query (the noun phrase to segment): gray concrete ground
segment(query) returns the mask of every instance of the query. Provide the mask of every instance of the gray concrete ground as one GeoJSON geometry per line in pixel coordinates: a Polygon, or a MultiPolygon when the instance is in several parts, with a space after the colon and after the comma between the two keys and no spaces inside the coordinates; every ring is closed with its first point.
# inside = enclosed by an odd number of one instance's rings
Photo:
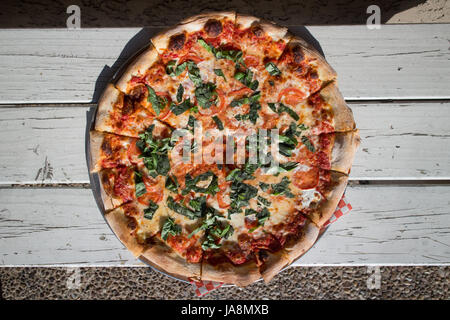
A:
{"type": "MultiPolygon", "coordinates": [[[[372,3],[380,6],[382,23],[450,23],[450,1],[444,0],[363,1],[345,0],[340,1],[314,0],[277,0],[275,6],[273,1],[235,0],[226,1],[206,0],[193,1],[181,0],[118,0],[101,2],[64,0],[51,1],[35,0],[31,1],[1,1],[0,6],[0,28],[25,27],[64,27],[67,16],[65,11],[68,5],[77,4],[81,7],[82,27],[107,27],[156,26],[170,25],[184,18],[202,11],[233,9],[263,17],[287,26],[302,24],[362,24],[367,20],[366,7],[372,3]]],[[[380,286],[372,282],[367,267],[323,267],[291,268],[285,271],[268,284],[260,282],[243,289],[235,287],[218,289],[201,299],[395,299],[449,299],[449,277],[450,267],[425,267],[380,267],[380,286]]],[[[135,268],[80,268],[80,286],[70,281],[74,271],[63,268],[0,268],[0,298],[7,299],[190,299],[196,298],[191,286],[169,278],[148,268],[139,267],[135,268]]]]}
{"type": "MultiPolygon", "coordinates": [[[[201,298],[202,299],[334,299],[449,299],[449,285],[450,267],[381,267],[378,285],[373,272],[364,267],[297,267],[288,269],[276,277],[268,284],[261,282],[242,288],[234,287],[220,288],[201,298]]],[[[74,282],[74,270],[63,268],[0,268],[1,294],[3,299],[193,299],[197,298],[191,286],[144,267],[126,268],[80,268],[80,283],[74,282]]]]}
{"type": "Polygon", "coordinates": [[[0,28],[23,27],[65,27],[67,16],[66,9],[69,5],[76,4],[81,8],[81,27],[114,27],[163,26],[172,25],[181,19],[206,11],[217,10],[235,10],[239,12],[266,18],[286,26],[303,24],[308,25],[337,24],[364,24],[369,16],[366,11],[369,5],[375,4],[380,7],[382,23],[441,23],[450,22],[450,0],[341,0],[337,1],[319,0],[198,0],[117,0],[103,1],[81,0],[28,0],[26,1],[0,1],[0,28]]]}

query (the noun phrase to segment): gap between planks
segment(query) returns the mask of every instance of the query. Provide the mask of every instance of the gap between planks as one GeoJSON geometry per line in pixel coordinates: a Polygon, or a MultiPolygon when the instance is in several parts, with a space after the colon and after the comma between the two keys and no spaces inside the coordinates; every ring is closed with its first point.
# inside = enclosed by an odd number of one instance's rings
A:
{"type": "MultiPolygon", "coordinates": [[[[397,104],[408,103],[420,103],[424,104],[429,103],[445,103],[450,102],[450,98],[441,97],[431,98],[428,97],[424,98],[416,97],[412,97],[407,99],[403,98],[396,99],[388,98],[384,99],[379,97],[372,99],[368,100],[368,99],[361,100],[355,99],[344,99],[350,106],[354,104],[359,104],[357,105],[366,104],[388,104],[393,103],[397,104]]],[[[42,107],[47,108],[68,107],[93,108],[97,106],[97,101],[86,103],[13,103],[15,104],[7,103],[0,103],[0,108],[23,108],[42,107]]]]}
{"type": "MultiPolygon", "coordinates": [[[[397,178],[389,179],[379,178],[381,179],[371,178],[367,180],[349,178],[348,186],[363,185],[394,186],[402,187],[400,186],[417,186],[421,185],[428,186],[446,186],[450,185],[450,179],[419,179],[397,178]]],[[[32,184],[6,184],[0,185],[0,189],[43,189],[47,188],[49,189],[53,188],[62,189],[91,189],[91,183],[80,183],[58,182],[54,183],[32,184]]]]}

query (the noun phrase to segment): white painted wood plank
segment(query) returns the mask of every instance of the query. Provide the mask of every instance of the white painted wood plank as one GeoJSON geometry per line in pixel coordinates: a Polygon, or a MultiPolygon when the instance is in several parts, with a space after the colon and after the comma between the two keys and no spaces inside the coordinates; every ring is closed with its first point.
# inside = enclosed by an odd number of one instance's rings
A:
{"type": "MultiPolygon", "coordinates": [[[[450,103],[434,103],[351,104],[358,126],[361,130],[362,144],[356,156],[352,170],[351,179],[356,180],[393,179],[450,179],[450,103]]],[[[84,151],[84,147],[87,107],[48,107],[0,108],[0,133],[2,137],[0,142],[0,185],[52,183],[89,183],[84,151]]]]}
{"type": "MultiPolygon", "coordinates": [[[[0,103],[89,102],[96,98],[113,73],[103,68],[110,66],[114,72],[131,55],[139,48],[145,45],[152,34],[159,30],[155,28],[140,29],[135,28],[111,29],[107,28],[74,30],[58,29],[14,29],[0,30],[0,103]],[[95,87],[99,89],[94,97],[95,87]]],[[[383,25],[380,30],[370,30],[363,26],[320,26],[308,27],[309,32],[317,39],[331,64],[338,72],[342,91],[347,99],[412,98],[449,98],[450,68],[448,42],[450,31],[450,24],[423,25],[383,25]]],[[[302,34],[302,27],[290,27],[293,33],[302,34]]]]}
{"type": "Polygon", "coordinates": [[[83,107],[38,107],[16,108],[0,108],[0,133],[2,137],[0,144],[0,174],[1,184],[18,183],[28,183],[37,184],[45,182],[62,183],[60,182],[83,183],[89,182],[85,157],[85,140],[86,114],[89,108],[83,107]]]}
{"type": "Polygon", "coordinates": [[[446,185],[436,186],[391,186],[387,185],[367,186],[360,185],[347,188],[346,197],[353,207],[351,212],[331,225],[329,229],[310,251],[300,260],[294,264],[298,265],[309,264],[313,265],[322,264],[344,265],[363,264],[397,265],[418,264],[450,264],[450,186],[446,185]]]}
{"type": "Polygon", "coordinates": [[[416,103],[361,104],[350,104],[354,114],[355,120],[360,131],[362,142],[353,164],[351,177],[358,180],[395,179],[399,180],[430,179],[450,180],[450,102],[432,103],[416,103]]]}
{"type": "MultiPolygon", "coordinates": [[[[401,264],[407,265],[424,264],[450,264],[450,204],[449,200],[450,186],[379,186],[352,186],[347,189],[346,196],[353,206],[353,211],[331,226],[311,251],[306,254],[296,265],[326,265],[401,264]]],[[[4,266],[35,265],[86,265],[130,266],[141,265],[123,247],[108,228],[96,206],[90,189],[47,189],[0,189],[0,263],[4,266]]]]}

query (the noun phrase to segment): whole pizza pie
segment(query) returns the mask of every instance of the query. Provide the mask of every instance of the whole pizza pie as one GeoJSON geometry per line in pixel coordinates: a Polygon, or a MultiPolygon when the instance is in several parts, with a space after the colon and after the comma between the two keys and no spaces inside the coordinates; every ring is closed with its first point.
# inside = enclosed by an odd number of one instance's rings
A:
{"type": "Polygon", "coordinates": [[[316,50],[302,39],[289,33],[287,29],[257,18],[229,12],[196,15],[154,37],[146,50],[133,60],[114,84],[109,84],[99,101],[95,122],[95,130],[90,133],[90,170],[98,175],[106,219],[116,235],[133,254],[158,269],[182,279],[212,280],[245,286],[261,278],[268,281],[309,249],[315,242],[322,226],[330,218],[343,194],[359,139],[352,113],[336,86],[336,73],[316,50]]]}

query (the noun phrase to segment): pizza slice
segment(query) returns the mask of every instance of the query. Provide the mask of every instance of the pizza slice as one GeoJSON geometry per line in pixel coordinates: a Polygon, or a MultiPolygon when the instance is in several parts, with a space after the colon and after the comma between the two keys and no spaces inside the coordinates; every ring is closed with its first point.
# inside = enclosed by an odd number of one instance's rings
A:
{"type": "Polygon", "coordinates": [[[294,212],[299,212],[306,216],[311,220],[320,228],[332,215],[345,190],[348,180],[348,176],[344,173],[312,167],[305,165],[299,165],[292,169],[275,175],[264,173],[262,168],[257,169],[254,175],[256,178],[245,182],[258,190],[258,194],[263,198],[250,201],[251,208],[258,211],[257,207],[262,208],[264,203],[261,199],[267,199],[267,205],[270,201],[271,206],[267,206],[268,211],[270,212],[266,227],[277,221],[288,221],[289,217],[284,215],[288,215],[294,212]]]}
{"type": "Polygon", "coordinates": [[[91,163],[90,172],[97,172],[104,169],[114,168],[120,166],[130,166],[142,163],[142,161],[139,157],[141,152],[136,146],[138,139],[130,137],[121,136],[113,134],[94,131],[90,131],[90,143],[91,154],[90,165],[91,163]]]}
{"type": "Polygon", "coordinates": [[[221,208],[226,209],[220,213],[223,220],[228,221],[233,230],[233,234],[226,239],[221,241],[219,248],[211,248],[205,251],[202,266],[202,279],[220,281],[228,283],[236,283],[243,286],[253,282],[262,276],[267,282],[282,268],[291,262],[290,258],[305,252],[313,245],[318,234],[318,227],[314,225],[298,210],[297,206],[290,193],[280,194],[276,192],[284,192],[282,187],[275,187],[276,193],[270,190],[270,183],[277,184],[279,179],[271,175],[265,178],[259,171],[246,167],[233,169],[227,177],[228,184],[221,191],[222,204],[221,208]],[[267,184],[267,188],[259,185],[267,184]]]}
{"type": "Polygon", "coordinates": [[[241,83],[253,90],[259,89],[271,76],[275,76],[278,72],[276,63],[283,52],[287,44],[292,37],[287,28],[281,27],[269,22],[255,17],[242,15],[238,14],[236,18],[236,25],[234,37],[234,42],[241,50],[243,54],[243,63],[239,64],[238,71],[234,77],[241,81],[241,83]]]}
{"type": "Polygon", "coordinates": [[[165,219],[167,215],[163,206],[151,204],[152,205],[145,205],[133,200],[105,214],[106,219],[111,228],[125,246],[136,256],[140,256],[147,247],[150,241],[160,230],[160,226],[165,219]]]}
{"type": "Polygon", "coordinates": [[[135,201],[145,205],[151,203],[157,204],[161,202],[164,194],[163,192],[166,178],[162,176],[151,177],[145,167],[141,167],[140,170],[134,167],[128,167],[121,166],[111,169],[105,169],[99,172],[99,176],[101,184],[101,195],[103,200],[104,206],[107,211],[117,207],[124,203],[135,201]]]}
{"type": "Polygon", "coordinates": [[[235,17],[235,12],[223,12],[212,14],[200,15],[182,22],[173,29],[161,33],[152,39],[152,42],[159,53],[165,66],[166,73],[175,84],[171,113],[165,121],[174,127],[186,127],[192,109],[204,116],[210,116],[219,112],[225,105],[225,93],[216,85],[216,79],[222,75],[216,67],[216,52],[212,50],[232,40],[235,17]]]}
{"type": "Polygon", "coordinates": [[[274,70],[262,85],[262,90],[264,93],[263,100],[269,102],[269,100],[275,96],[277,97],[277,101],[292,106],[307,98],[318,91],[328,83],[336,79],[336,73],[321,55],[310,45],[302,39],[298,38],[292,38],[287,45],[281,57],[272,66],[274,70]]]}
{"type": "Polygon", "coordinates": [[[192,278],[200,279],[201,263],[203,254],[202,245],[204,234],[204,230],[198,230],[201,226],[202,221],[200,217],[187,215],[187,210],[192,210],[185,207],[183,214],[179,213],[172,205],[167,204],[173,202],[172,194],[168,194],[164,201],[164,205],[167,215],[160,226],[160,230],[152,240],[151,244],[147,250],[143,252],[143,257],[151,261],[151,264],[168,272],[169,274],[181,276],[183,279],[192,278]]]}
{"type": "Polygon", "coordinates": [[[293,121],[297,124],[304,134],[311,135],[318,135],[322,133],[353,131],[356,127],[354,120],[352,111],[348,106],[334,82],[331,82],[318,92],[303,100],[287,103],[281,98],[277,98],[277,94],[269,98],[267,96],[266,104],[262,104],[261,112],[258,121],[258,125],[263,128],[269,129],[274,128],[284,128],[289,126],[293,121]],[[280,100],[284,102],[276,102],[280,100]]]}
{"type": "MultiPolygon", "coordinates": [[[[90,131],[90,156],[91,172],[97,172],[102,169],[114,168],[118,166],[124,166],[141,165],[145,164],[145,154],[143,154],[145,142],[145,139],[154,141],[154,147],[157,147],[158,142],[167,145],[167,140],[171,135],[172,131],[169,127],[158,121],[152,121],[146,130],[138,131],[142,133],[140,138],[122,136],[114,134],[95,131],[90,131]]],[[[148,158],[148,153],[152,153],[153,149],[146,153],[148,158]]]]}
{"type": "Polygon", "coordinates": [[[281,171],[300,165],[306,165],[323,169],[332,170],[344,173],[349,174],[356,151],[360,143],[359,130],[345,132],[327,133],[323,133],[319,135],[304,135],[296,123],[291,123],[291,125],[279,135],[278,153],[270,154],[277,163],[273,165],[278,166],[281,171]]]}
{"type": "Polygon", "coordinates": [[[169,113],[170,100],[165,93],[156,92],[147,85],[139,84],[139,94],[133,91],[128,94],[124,94],[113,85],[109,83],[103,94],[99,101],[95,124],[95,130],[102,132],[108,132],[131,137],[137,137],[147,129],[151,124],[155,124],[155,119],[162,120],[169,113]]]}

